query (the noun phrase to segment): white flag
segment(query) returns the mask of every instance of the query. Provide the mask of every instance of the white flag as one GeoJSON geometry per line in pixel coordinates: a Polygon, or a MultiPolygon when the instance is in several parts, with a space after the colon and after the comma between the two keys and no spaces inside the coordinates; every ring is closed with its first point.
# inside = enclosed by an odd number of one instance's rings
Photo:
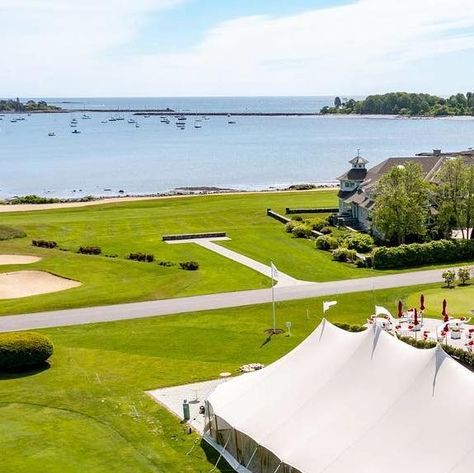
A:
{"type": "Polygon", "coordinates": [[[271,261],[271,278],[274,280],[278,280],[279,278],[279,273],[275,265],[271,261]]]}
{"type": "Polygon", "coordinates": [[[337,304],[337,301],[324,301],[323,304],[323,313],[327,312],[331,306],[333,306],[337,304]]]}

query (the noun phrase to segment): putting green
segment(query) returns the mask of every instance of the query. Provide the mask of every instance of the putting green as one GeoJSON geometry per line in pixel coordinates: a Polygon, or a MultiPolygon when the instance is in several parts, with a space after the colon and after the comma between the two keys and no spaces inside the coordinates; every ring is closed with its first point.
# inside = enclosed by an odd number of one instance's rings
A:
{"type": "MultiPolygon", "coordinates": [[[[470,316],[470,311],[474,309],[474,285],[458,286],[450,289],[446,288],[435,288],[424,291],[425,301],[425,315],[435,318],[441,318],[442,306],[443,298],[448,301],[447,310],[450,316],[470,316]]],[[[409,306],[418,307],[419,303],[420,293],[416,293],[409,296],[406,301],[409,306]]]]}
{"type": "Polygon", "coordinates": [[[19,451],[22,455],[0,455],[0,471],[4,472],[29,473],[38,471],[51,472],[65,472],[106,471],[143,472],[154,471],[147,459],[141,455],[122,437],[107,425],[92,418],[73,411],[51,408],[37,405],[12,403],[0,405],[0,451],[19,451]],[[11,436],[10,432],[15,432],[15,436],[11,436]]]}

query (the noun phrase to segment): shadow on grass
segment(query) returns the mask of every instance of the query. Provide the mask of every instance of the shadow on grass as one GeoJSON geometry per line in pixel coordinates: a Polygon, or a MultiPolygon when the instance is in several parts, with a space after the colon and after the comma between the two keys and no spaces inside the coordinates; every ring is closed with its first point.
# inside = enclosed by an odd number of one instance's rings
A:
{"type": "Polygon", "coordinates": [[[44,362],[37,365],[7,370],[0,370],[0,381],[5,380],[21,378],[35,375],[47,370],[50,368],[50,364],[48,362],[44,362]]]}
{"type": "Polygon", "coordinates": [[[234,469],[230,467],[230,466],[222,456],[219,460],[219,453],[202,438],[200,445],[202,449],[206,456],[206,458],[213,466],[218,462],[217,466],[214,471],[219,473],[229,473],[234,472],[234,469]]]}

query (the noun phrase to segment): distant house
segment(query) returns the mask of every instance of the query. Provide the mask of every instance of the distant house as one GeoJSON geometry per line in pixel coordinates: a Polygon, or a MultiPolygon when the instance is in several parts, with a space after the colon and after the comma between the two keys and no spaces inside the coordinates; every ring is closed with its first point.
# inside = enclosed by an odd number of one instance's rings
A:
{"type": "Polygon", "coordinates": [[[403,165],[407,163],[418,163],[421,167],[426,180],[432,183],[445,160],[455,157],[462,157],[474,166],[474,150],[444,153],[434,149],[432,153],[421,153],[411,157],[392,157],[369,169],[365,168],[369,162],[359,154],[349,161],[351,168],[338,178],[340,185],[340,190],[338,194],[339,205],[338,223],[368,232],[372,231],[371,214],[374,205],[373,194],[376,184],[382,176],[395,166],[403,165]]]}

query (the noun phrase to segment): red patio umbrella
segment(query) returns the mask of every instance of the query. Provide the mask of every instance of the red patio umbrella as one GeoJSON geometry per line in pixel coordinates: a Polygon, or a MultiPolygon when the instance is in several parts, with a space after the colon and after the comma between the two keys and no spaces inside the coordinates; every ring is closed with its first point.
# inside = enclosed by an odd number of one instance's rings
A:
{"type": "Polygon", "coordinates": [[[424,301],[425,299],[423,294],[421,294],[420,299],[420,311],[424,311],[425,310],[424,301]]]}
{"type": "Polygon", "coordinates": [[[399,300],[398,305],[398,317],[401,318],[403,314],[403,306],[402,301],[399,300]]]}
{"type": "Polygon", "coordinates": [[[444,299],[442,305],[442,314],[444,323],[449,321],[449,317],[447,311],[446,312],[447,303],[446,299],[444,299]]]}

